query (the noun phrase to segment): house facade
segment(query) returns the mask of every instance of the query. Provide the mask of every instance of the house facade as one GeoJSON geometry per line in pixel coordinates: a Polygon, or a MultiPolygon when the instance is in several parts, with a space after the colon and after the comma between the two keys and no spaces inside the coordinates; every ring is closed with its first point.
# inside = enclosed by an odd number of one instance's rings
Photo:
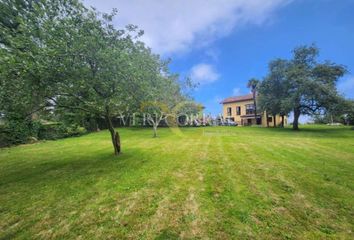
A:
{"type": "MultiPolygon", "coordinates": [[[[273,116],[268,115],[264,112],[257,112],[257,115],[255,117],[255,109],[253,97],[253,94],[249,94],[247,95],[240,96],[225,98],[221,103],[223,106],[223,119],[229,119],[243,126],[248,125],[258,125],[267,126],[267,120],[270,126],[274,126],[274,120],[273,116]]],[[[281,115],[276,115],[275,118],[276,125],[280,125],[282,120],[281,115]]],[[[288,117],[284,116],[284,124],[287,125],[287,118],[288,117]]]]}

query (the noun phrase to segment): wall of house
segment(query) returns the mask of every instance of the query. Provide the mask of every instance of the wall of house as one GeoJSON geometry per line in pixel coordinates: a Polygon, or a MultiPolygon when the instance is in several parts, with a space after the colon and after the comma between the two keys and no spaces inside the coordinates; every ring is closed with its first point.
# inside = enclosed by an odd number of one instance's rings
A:
{"type": "MultiPolygon", "coordinates": [[[[238,102],[230,103],[223,104],[223,116],[226,120],[226,118],[231,118],[237,123],[242,126],[241,121],[241,117],[242,115],[246,115],[246,105],[251,104],[253,104],[253,100],[245,100],[247,101],[242,101],[238,102]],[[237,106],[241,107],[241,111],[239,116],[236,113],[236,107],[239,107],[237,106]],[[231,114],[229,117],[227,110],[230,106],[231,108],[231,114]]],[[[262,113],[262,120],[261,125],[265,127],[267,126],[267,121],[266,112],[262,113]]],[[[280,115],[276,115],[276,124],[278,127],[281,123],[281,117],[280,115]]],[[[268,116],[268,117],[270,121],[268,126],[273,127],[273,116],[268,116]]],[[[285,125],[287,125],[287,118],[285,115],[284,120],[285,125]]],[[[256,120],[252,118],[252,124],[256,124],[256,120]]]]}
{"type": "Polygon", "coordinates": [[[234,121],[240,125],[241,125],[241,117],[242,115],[246,115],[246,105],[255,103],[252,101],[254,100],[245,100],[247,101],[243,101],[234,103],[229,103],[223,104],[223,114],[224,118],[234,118],[234,121]],[[240,115],[236,115],[236,107],[237,107],[239,106],[241,107],[241,111],[240,115]],[[231,107],[232,111],[232,112],[231,116],[228,116],[227,111],[228,107],[231,107]]]}
{"type": "MultiPolygon", "coordinates": [[[[262,126],[266,127],[267,125],[267,119],[265,111],[262,115],[262,126]]],[[[276,124],[278,126],[282,125],[281,124],[281,119],[282,119],[280,115],[279,114],[275,116],[276,124]]],[[[272,127],[274,126],[274,122],[272,121],[274,121],[273,116],[268,115],[270,116],[268,116],[269,120],[269,126],[272,127]]],[[[284,124],[287,125],[287,118],[288,117],[284,116],[284,124]]]]}

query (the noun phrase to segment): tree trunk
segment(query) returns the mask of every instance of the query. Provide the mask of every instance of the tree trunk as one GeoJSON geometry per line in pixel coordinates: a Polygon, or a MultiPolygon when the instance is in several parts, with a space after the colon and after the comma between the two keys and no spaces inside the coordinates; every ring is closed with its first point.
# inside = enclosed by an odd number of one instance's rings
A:
{"type": "Polygon", "coordinates": [[[269,128],[268,114],[267,111],[265,115],[266,115],[266,120],[267,128],[269,128]]]}
{"type": "Polygon", "coordinates": [[[254,106],[254,111],[255,121],[257,121],[257,115],[256,100],[256,90],[253,90],[253,94],[254,106]]]}
{"type": "Polygon", "coordinates": [[[110,132],[111,136],[112,144],[114,148],[114,153],[115,155],[119,155],[121,151],[120,137],[118,132],[116,132],[114,128],[111,120],[109,116],[105,116],[108,127],[108,129],[110,132]]]}
{"type": "Polygon", "coordinates": [[[154,133],[153,137],[156,138],[157,136],[157,125],[155,124],[154,123],[153,128],[154,133]]]}
{"type": "Polygon", "coordinates": [[[273,127],[274,127],[278,126],[276,124],[276,115],[273,115],[273,127]]]}
{"type": "Polygon", "coordinates": [[[284,115],[281,115],[281,127],[284,128],[284,115]]]}
{"type": "Polygon", "coordinates": [[[300,115],[300,109],[298,108],[294,108],[294,117],[293,126],[293,130],[299,130],[298,122],[300,115]]]}

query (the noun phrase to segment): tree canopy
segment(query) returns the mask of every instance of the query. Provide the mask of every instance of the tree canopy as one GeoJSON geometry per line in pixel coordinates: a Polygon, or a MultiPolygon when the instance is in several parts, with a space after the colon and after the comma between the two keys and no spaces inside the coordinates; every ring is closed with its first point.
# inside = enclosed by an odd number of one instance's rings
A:
{"type": "Polygon", "coordinates": [[[137,26],[129,25],[123,29],[116,29],[113,25],[112,21],[117,11],[113,10],[110,14],[100,13],[93,9],[86,8],[78,0],[52,0],[35,1],[29,0],[6,0],[1,3],[0,34],[0,85],[1,89],[0,98],[0,112],[8,122],[26,123],[24,128],[30,128],[30,125],[46,112],[60,113],[59,109],[76,114],[81,114],[105,119],[107,127],[110,131],[115,154],[120,154],[120,138],[113,126],[112,119],[116,118],[121,112],[138,111],[142,102],[151,101],[161,101],[169,105],[176,105],[177,100],[184,99],[178,76],[171,73],[168,68],[168,62],[163,60],[152,52],[139,38],[143,33],[137,26]]]}
{"type": "Polygon", "coordinates": [[[318,60],[319,50],[315,45],[309,46],[301,46],[294,49],[292,59],[288,60],[282,59],[273,60],[269,65],[269,73],[262,82],[259,88],[259,104],[263,110],[266,110],[274,114],[288,115],[291,110],[294,114],[293,129],[298,130],[298,121],[301,114],[313,115],[330,109],[342,99],[336,88],[336,84],[339,78],[343,76],[347,71],[344,66],[329,61],[319,62],[318,60]]]}

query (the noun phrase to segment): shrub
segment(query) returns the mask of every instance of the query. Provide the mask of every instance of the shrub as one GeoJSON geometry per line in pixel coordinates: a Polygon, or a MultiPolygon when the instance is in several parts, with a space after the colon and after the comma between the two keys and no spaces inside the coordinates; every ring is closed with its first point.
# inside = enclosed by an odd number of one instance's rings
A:
{"type": "Polygon", "coordinates": [[[33,143],[39,140],[52,140],[74,136],[78,136],[86,133],[86,129],[82,127],[75,125],[66,126],[65,124],[61,123],[49,123],[43,124],[39,122],[27,121],[9,121],[4,125],[0,125],[0,147],[4,147],[26,143],[33,143]]]}
{"type": "Polygon", "coordinates": [[[1,147],[26,143],[29,138],[31,137],[38,138],[38,131],[40,127],[40,123],[39,122],[35,122],[28,120],[21,121],[17,120],[18,121],[14,120],[15,121],[10,121],[5,123],[5,125],[2,125],[0,129],[0,147],[1,147]]]}
{"type": "Polygon", "coordinates": [[[82,127],[75,125],[66,126],[65,124],[61,123],[51,123],[42,125],[39,131],[38,135],[39,139],[42,139],[51,140],[69,137],[74,136],[78,136],[83,134],[86,133],[86,129],[82,127]]]}

